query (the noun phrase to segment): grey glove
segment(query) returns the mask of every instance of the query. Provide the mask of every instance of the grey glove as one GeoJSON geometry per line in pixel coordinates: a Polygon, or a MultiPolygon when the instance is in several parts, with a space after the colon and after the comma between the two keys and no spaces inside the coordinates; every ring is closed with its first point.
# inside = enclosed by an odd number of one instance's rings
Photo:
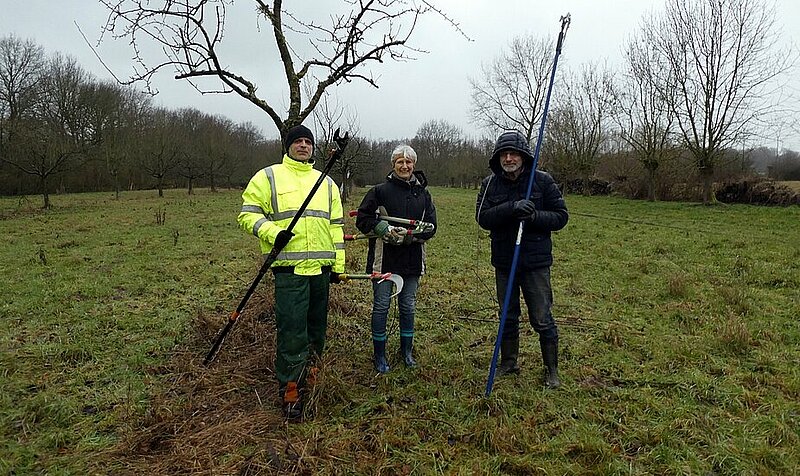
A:
{"type": "Polygon", "coordinates": [[[529,200],[521,200],[514,202],[512,212],[512,213],[515,218],[527,218],[535,212],[535,206],[533,202],[529,200]]]}
{"type": "Polygon", "coordinates": [[[390,227],[388,222],[384,220],[380,220],[375,226],[373,230],[377,236],[383,238],[390,231],[390,227]]]}
{"type": "Polygon", "coordinates": [[[395,245],[399,245],[403,244],[405,236],[408,236],[408,230],[403,227],[390,226],[387,233],[382,237],[383,241],[389,244],[395,245]]]}

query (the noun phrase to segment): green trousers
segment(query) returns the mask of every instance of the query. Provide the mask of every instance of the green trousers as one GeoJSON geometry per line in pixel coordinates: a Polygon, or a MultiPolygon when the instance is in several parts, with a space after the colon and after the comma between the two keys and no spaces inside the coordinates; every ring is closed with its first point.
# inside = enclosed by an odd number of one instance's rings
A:
{"type": "Polygon", "coordinates": [[[328,299],[330,280],[329,273],[325,272],[317,276],[301,276],[288,272],[277,272],[275,276],[275,309],[277,336],[275,367],[276,376],[281,386],[291,381],[302,383],[308,371],[307,366],[310,355],[321,356],[324,349],[327,326],[328,299]]]}

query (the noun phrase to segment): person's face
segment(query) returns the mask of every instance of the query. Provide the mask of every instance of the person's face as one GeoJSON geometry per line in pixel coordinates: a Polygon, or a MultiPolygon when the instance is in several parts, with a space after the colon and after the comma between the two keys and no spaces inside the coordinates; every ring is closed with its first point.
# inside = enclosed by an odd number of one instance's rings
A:
{"type": "Polygon", "coordinates": [[[519,152],[512,150],[506,150],[501,152],[499,158],[501,166],[504,172],[509,173],[514,173],[520,170],[522,166],[523,161],[522,156],[519,152]]]}
{"type": "Polygon", "coordinates": [[[394,160],[393,170],[395,175],[404,180],[409,180],[411,177],[414,170],[414,162],[410,159],[403,156],[400,156],[394,160]]]}
{"type": "Polygon", "coordinates": [[[309,160],[313,151],[313,146],[312,141],[308,138],[300,137],[291,144],[289,148],[288,155],[294,159],[300,161],[305,162],[309,160]]]}

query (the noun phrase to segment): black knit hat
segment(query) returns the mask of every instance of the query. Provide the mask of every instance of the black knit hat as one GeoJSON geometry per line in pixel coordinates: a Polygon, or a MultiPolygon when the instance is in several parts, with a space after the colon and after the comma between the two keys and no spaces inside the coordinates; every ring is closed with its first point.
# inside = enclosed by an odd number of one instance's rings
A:
{"type": "Polygon", "coordinates": [[[314,144],[314,138],[313,134],[311,130],[305,126],[301,124],[291,128],[287,133],[284,145],[287,152],[291,144],[296,140],[300,138],[309,138],[313,146],[314,144]]]}

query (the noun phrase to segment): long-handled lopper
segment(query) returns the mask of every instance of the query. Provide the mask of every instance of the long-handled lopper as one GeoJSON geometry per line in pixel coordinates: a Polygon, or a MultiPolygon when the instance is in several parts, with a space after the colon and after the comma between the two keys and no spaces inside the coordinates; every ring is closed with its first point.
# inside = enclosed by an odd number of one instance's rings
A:
{"type": "MultiPolygon", "coordinates": [[[[521,244],[525,221],[521,219],[516,237],[514,252],[500,318],[499,326],[485,391],[485,396],[489,397],[492,391],[503,332],[512,293],[514,289],[516,271],[520,254],[521,244]]],[[[563,42],[571,20],[570,14],[560,17],[561,29],[558,36],[552,68],[540,123],[530,176],[525,197],[531,196],[536,175],[536,170],[539,159],[540,151],[544,135],[545,126],[558,60],[562,50],[563,42]]]]}
{"type": "Polygon", "coordinates": [[[352,279],[363,279],[378,280],[378,283],[388,280],[393,282],[395,285],[395,293],[390,296],[393,297],[399,294],[403,288],[403,278],[397,274],[389,273],[376,273],[378,272],[370,274],[339,274],[338,277],[341,281],[346,282],[352,279]]]}
{"type": "MultiPolygon", "coordinates": [[[[217,355],[225,338],[233,327],[248,301],[263,277],[275,261],[278,255],[289,241],[284,242],[276,242],[270,252],[266,257],[256,277],[250,286],[236,309],[229,318],[225,326],[220,332],[214,344],[204,360],[204,365],[209,365],[217,355]]],[[[309,203],[337,160],[342,156],[349,141],[349,132],[340,137],[338,127],[334,134],[333,140],[335,144],[335,148],[331,150],[330,157],[324,169],[290,223],[286,229],[290,233],[303,214],[309,203]]]]}
{"type": "MultiPolygon", "coordinates": [[[[395,217],[387,215],[384,208],[380,206],[380,213],[377,215],[379,219],[412,227],[407,229],[405,233],[399,233],[402,234],[407,234],[411,235],[424,233],[433,231],[435,227],[433,223],[418,220],[395,217]]],[[[371,233],[366,234],[345,235],[345,240],[361,239],[366,238],[372,238],[377,236],[371,233]]],[[[352,217],[358,215],[358,210],[352,210],[347,214],[352,217]]],[[[396,234],[400,232],[395,229],[396,234]]]]}

